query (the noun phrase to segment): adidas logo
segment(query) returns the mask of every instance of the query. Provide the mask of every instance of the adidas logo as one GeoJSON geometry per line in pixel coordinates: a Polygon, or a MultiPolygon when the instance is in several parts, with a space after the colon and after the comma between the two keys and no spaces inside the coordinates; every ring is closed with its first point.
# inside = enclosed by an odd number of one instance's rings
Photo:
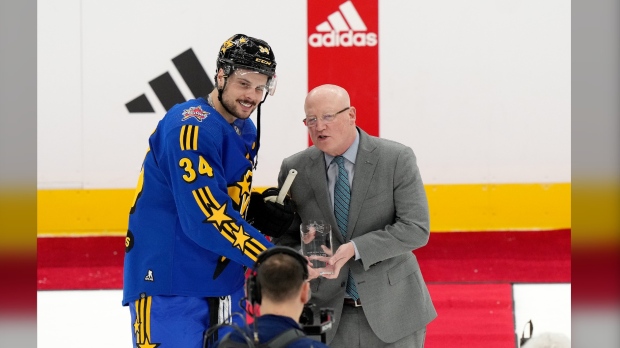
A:
{"type": "MultiPolygon", "coordinates": [[[[214,87],[212,81],[209,77],[192,49],[191,48],[172,59],[172,61],[180,75],[195,98],[205,96],[212,91],[214,87]]],[[[186,99],[174,80],[170,72],[166,72],[150,81],[149,84],[156,96],[167,111],[175,105],[186,101],[186,99]]],[[[144,113],[155,112],[154,108],[144,93],[129,102],[125,104],[130,113],[144,113]]]]}
{"type": "Polygon", "coordinates": [[[334,12],[328,16],[327,20],[318,25],[315,30],[319,33],[314,33],[309,36],[308,41],[309,45],[313,47],[363,47],[367,46],[372,47],[378,44],[377,34],[372,32],[368,33],[366,25],[362,19],[351,1],[347,1],[339,6],[339,11],[334,12]]]}

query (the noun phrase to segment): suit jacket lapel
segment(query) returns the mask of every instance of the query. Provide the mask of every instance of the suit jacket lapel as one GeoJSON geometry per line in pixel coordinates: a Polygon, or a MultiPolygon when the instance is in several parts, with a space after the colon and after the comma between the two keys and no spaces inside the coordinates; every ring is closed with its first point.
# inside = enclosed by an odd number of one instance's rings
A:
{"type": "MultiPolygon", "coordinates": [[[[326,167],[323,153],[315,147],[313,147],[309,156],[311,161],[307,161],[306,171],[310,185],[313,191],[322,216],[324,217],[326,223],[329,223],[332,227],[332,232],[337,224],[333,211],[331,202],[329,196],[326,175],[326,167]]],[[[341,233],[332,233],[332,238],[337,238],[341,243],[345,242],[340,234],[341,233]]]]}
{"type": "Polygon", "coordinates": [[[351,192],[351,201],[349,211],[347,238],[351,238],[357,222],[361,208],[371,183],[378,161],[379,152],[375,151],[376,145],[373,139],[365,132],[358,128],[360,135],[360,139],[359,146],[355,162],[355,170],[351,192]]]}

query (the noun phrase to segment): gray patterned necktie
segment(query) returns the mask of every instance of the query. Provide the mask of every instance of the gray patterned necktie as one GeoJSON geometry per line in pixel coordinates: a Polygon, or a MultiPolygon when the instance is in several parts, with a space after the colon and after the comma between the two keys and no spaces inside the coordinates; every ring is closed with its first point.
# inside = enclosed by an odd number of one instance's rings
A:
{"type": "MultiPolygon", "coordinates": [[[[335,184],[334,191],[334,212],[339,229],[345,241],[346,241],[349,208],[350,202],[350,189],[347,170],[345,170],[344,163],[344,158],[341,156],[336,156],[333,161],[337,162],[338,168],[338,173],[335,184]]],[[[348,295],[354,300],[358,300],[359,296],[356,287],[351,271],[349,270],[346,290],[348,295]]]]}

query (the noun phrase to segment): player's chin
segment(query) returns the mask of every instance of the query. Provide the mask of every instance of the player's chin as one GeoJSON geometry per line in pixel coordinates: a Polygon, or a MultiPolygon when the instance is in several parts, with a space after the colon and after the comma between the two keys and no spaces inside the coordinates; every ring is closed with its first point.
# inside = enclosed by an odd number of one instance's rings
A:
{"type": "Polygon", "coordinates": [[[239,119],[240,119],[244,120],[250,118],[250,117],[252,113],[253,112],[238,111],[235,116],[239,119]]]}
{"type": "Polygon", "coordinates": [[[245,108],[241,108],[243,109],[239,110],[238,115],[239,118],[244,119],[250,118],[250,117],[255,110],[255,108],[253,108],[248,110],[245,108]]]}

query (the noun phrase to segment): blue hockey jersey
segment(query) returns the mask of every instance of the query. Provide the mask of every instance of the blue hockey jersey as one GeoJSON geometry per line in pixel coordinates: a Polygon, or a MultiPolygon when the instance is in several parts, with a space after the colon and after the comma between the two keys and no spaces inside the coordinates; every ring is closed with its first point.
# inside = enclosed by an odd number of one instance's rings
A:
{"type": "Polygon", "coordinates": [[[130,211],[124,265],[123,305],[144,295],[168,295],[205,297],[226,296],[244,285],[244,266],[252,268],[258,254],[273,245],[262,234],[242,219],[249,203],[253,164],[256,153],[256,127],[250,119],[237,120],[231,125],[203,98],[198,98],[177,105],[170,109],[149,138],[149,147],[140,173],[134,201],[130,211]]]}

